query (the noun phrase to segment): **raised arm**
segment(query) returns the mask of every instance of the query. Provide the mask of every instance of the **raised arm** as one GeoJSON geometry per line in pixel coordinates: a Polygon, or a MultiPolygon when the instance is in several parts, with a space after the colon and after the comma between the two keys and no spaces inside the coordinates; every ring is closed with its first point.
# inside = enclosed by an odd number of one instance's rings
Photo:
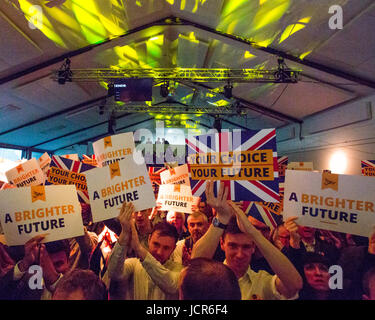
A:
{"type": "Polygon", "coordinates": [[[233,203],[229,201],[229,205],[233,208],[237,219],[237,223],[241,230],[241,231],[250,235],[258,248],[277,276],[276,283],[276,288],[280,294],[287,298],[291,298],[295,296],[302,287],[303,281],[297,270],[284,254],[283,254],[254,227],[250,222],[243,211],[233,203]]]}
{"type": "Polygon", "coordinates": [[[121,232],[117,242],[114,247],[109,258],[108,265],[108,277],[117,280],[119,280],[127,277],[127,270],[124,270],[124,262],[127,256],[127,252],[130,247],[131,233],[131,223],[132,215],[134,211],[134,207],[132,203],[126,203],[124,202],[121,209],[118,219],[121,225],[121,232]]]}
{"type": "MultiPolygon", "coordinates": [[[[213,208],[216,212],[216,217],[222,224],[226,225],[229,223],[230,219],[233,214],[231,207],[228,205],[227,200],[228,192],[227,188],[224,188],[224,184],[220,182],[220,186],[217,197],[214,196],[214,181],[207,181],[205,195],[206,193],[207,204],[213,208]]],[[[215,226],[211,224],[208,230],[197,242],[193,247],[191,258],[195,258],[202,257],[211,258],[213,257],[219,243],[221,237],[224,231],[224,229],[215,226]]]]}

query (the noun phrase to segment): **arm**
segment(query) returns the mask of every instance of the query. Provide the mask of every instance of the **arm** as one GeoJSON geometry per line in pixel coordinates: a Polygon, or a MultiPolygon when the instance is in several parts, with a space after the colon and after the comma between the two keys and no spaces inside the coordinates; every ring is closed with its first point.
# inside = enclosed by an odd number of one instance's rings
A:
{"type": "Polygon", "coordinates": [[[178,285],[179,275],[182,268],[182,265],[175,263],[171,261],[169,262],[173,270],[169,269],[163,265],[152,256],[147,249],[143,247],[139,240],[138,235],[135,228],[135,222],[132,220],[131,229],[131,246],[140,260],[144,268],[152,280],[160,289],[169,294],[176,294],[178,291],[178,285]]]}
{"type": "MultiPolygon", "coordinates": [[[[206,194],[207,204],[213,208],[214,208],[217,213],[217,216],[221,223],[228,224],[231,217],[233,213],[231,208],[227,202],[228,191],[221,182],[217,198],[215,198],[213,190],[214,186],[214,182],[210,181],[206,181],[206,194]]],[[[212,258],[214,255],[224,230],[220,228],[215,227],[211,224],[208,230],[197,242],[193,247],[191,258],[203,257],[212,258]]]]}
{"type": "Polygon", "coordinates": [[[128,272],[126,272],[126,268],[124,271],[124,263],[126,259],[128,249],[130,245],[131,233],[131,222],[132,214],[134,211],[134,207],[132,203],[126,203],[124,202],[121,209],[118,219],[121,225],[122,229],[119,237],[113,249],[109,258],[108,265],[108,277],[117,280],[123,279],[128,276],[128,272]]]}
{"type": "Polygon", "coordinates": [[[303,283],[301,276],[291,262],[256,229],[253,226],[247,218],[244,212],[239,208],[230,202],[229,203],[234,210],[237,218],[237,222],[241,230],[245,233],[251,236],[256,245],[277,276],[275,284],[278,292],[287,298],[295,296],[302,287],[303,283]]]}

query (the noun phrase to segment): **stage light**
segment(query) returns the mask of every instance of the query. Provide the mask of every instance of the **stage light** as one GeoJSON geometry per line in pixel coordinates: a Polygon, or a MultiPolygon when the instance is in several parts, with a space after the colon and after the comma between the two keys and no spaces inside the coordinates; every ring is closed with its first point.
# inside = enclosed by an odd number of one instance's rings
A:
{"type": "Polygon", "coordinates": [[[221,131],[222,127],[221,119],[218,117],[216,117],[214,121],[213,127],[219,132],[221,131]]]}
{"type": "Polygon", "coordinates": [[[165,98],[169,95],[169,83],[165,82],[167,83],[162,84],[160,87],[160,95],[165,98]]]}
{"type": "Polygon", "coordinates": [[[329,171],[330,169],[332,173],[340,174],[344,174],[347,167],[347,159],[346,154],[342,151],[338,151],[331,155],[329,166],[329,171]]]}
{"type": "Polygon", "coordinates": [[[233,86],[230,84],[228,84],[224,86],[224,96],[228,99],[232,98],[232,92],[233,86]]]}

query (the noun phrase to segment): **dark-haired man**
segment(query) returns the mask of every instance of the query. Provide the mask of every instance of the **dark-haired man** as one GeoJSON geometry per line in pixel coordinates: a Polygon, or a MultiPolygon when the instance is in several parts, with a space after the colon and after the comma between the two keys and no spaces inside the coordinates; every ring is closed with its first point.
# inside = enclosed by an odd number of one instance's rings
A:
{"type": "Polygon", "coordinates": [[[180,276],[179,296],[181,300],[241,300],[241,291],[236,277],[232,270],[227,266],[220,262],[205,258],[197,258],[191,260],[188,266],[183,269],[180,276]]]}
{"type": "Polygon", "coordinates": [[[140,244],[132,215],[134,211],[134,207],[132,203],[124,203],[118,218],[122,228],[119,238],[111,254],[108,264],[108,278],[117,282],[117,287],[124,289],[122,293],[122,298],[129,300],[153,300],[178,299],[178,278],[183,266],[169,259],[175,247],[178,236],[176,228],[166,222],[160,222],[154,226],[148,240],[148,250],[140,244]],[[127,258],[127,253],[130,248],[136,252],[137,258],[127,258]]]}
{"type": "Polygon", "coordinates": [[[296,298],[299,291],[302,287],[302,278],[290,261],[257,230],[250,222],[243,211],[230,201],[227,201],[228,189],[221,183],[217,197],[214,196],[213,189],[213,182],[208,181],[206,191],[207,203],[216,210],[217,215],[209,229],[206,233],[195,245],[193,249],[192,258],[201,257],[212,257],[219,242],[225,254],[226,259],[224,263],[228,265],[236,275],[241,289],[242,299],[246,300],[251,299],[263,299],[267,300],[296,298]],[[256,245],[259,250],[267,261],[275,273],[274,277],[265,271],[255,272],[249,268],[251,258],[255,250],[256,245]],[[231,220],[233,214],[235,218],[231,220]]]}

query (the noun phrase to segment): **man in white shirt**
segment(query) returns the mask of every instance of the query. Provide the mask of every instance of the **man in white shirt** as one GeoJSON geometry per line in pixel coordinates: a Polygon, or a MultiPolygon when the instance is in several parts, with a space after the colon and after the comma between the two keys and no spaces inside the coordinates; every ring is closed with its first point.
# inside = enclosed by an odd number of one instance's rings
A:
{"type": "Polygon", "coordinates": [[[132,300],[165,300],[178,298],[178,282],[180,271],[183,269],[181,265],[169,259],[175,247],[178,236],[175,227],[165,222],[160,222],[154,226],[148,240],[148,250],[140,244],[132,215],[134,211],[134,206],[130,203],[124,203],[118,218],[122,227],[122,231],[109,259],[107,274],[109,279],[117,281],[117,287],[121,290],[122,294],[121,298],[132,300]],[[127,253],[130,248],[136,253],[137,258],[127,258],[127,253]]]}
{"type": "Polygon", "coordinates": [[[222,182],[216,198],[213,191],[214,183],[207,180],[206,196],[208,204],[217,211],[217,216],[213,219],[213,223],[205,235],[195,244],[192,254],[192,258],[203,257],[212,258],[219,241],[222,249],[225,253],[226,260],[224,261],[232,270],[235,274],[238,280],[243,300],[252,299],[264,299],[268,300],[279,299],[294,299],[298,297],[298,293],[302,286],[303,282],[301,277],[291,262],[256,229],[250,222],[243,211],[230,201],[227,201],[228,191],[222,182]],[[251,270],[249,266],[251,261],[251,257],[255,250],[256,245],[275,273],[273,276],[262,270],[257,273],[251,270]],[[234,214],[235,218],[231,219],[234,214]]]}

